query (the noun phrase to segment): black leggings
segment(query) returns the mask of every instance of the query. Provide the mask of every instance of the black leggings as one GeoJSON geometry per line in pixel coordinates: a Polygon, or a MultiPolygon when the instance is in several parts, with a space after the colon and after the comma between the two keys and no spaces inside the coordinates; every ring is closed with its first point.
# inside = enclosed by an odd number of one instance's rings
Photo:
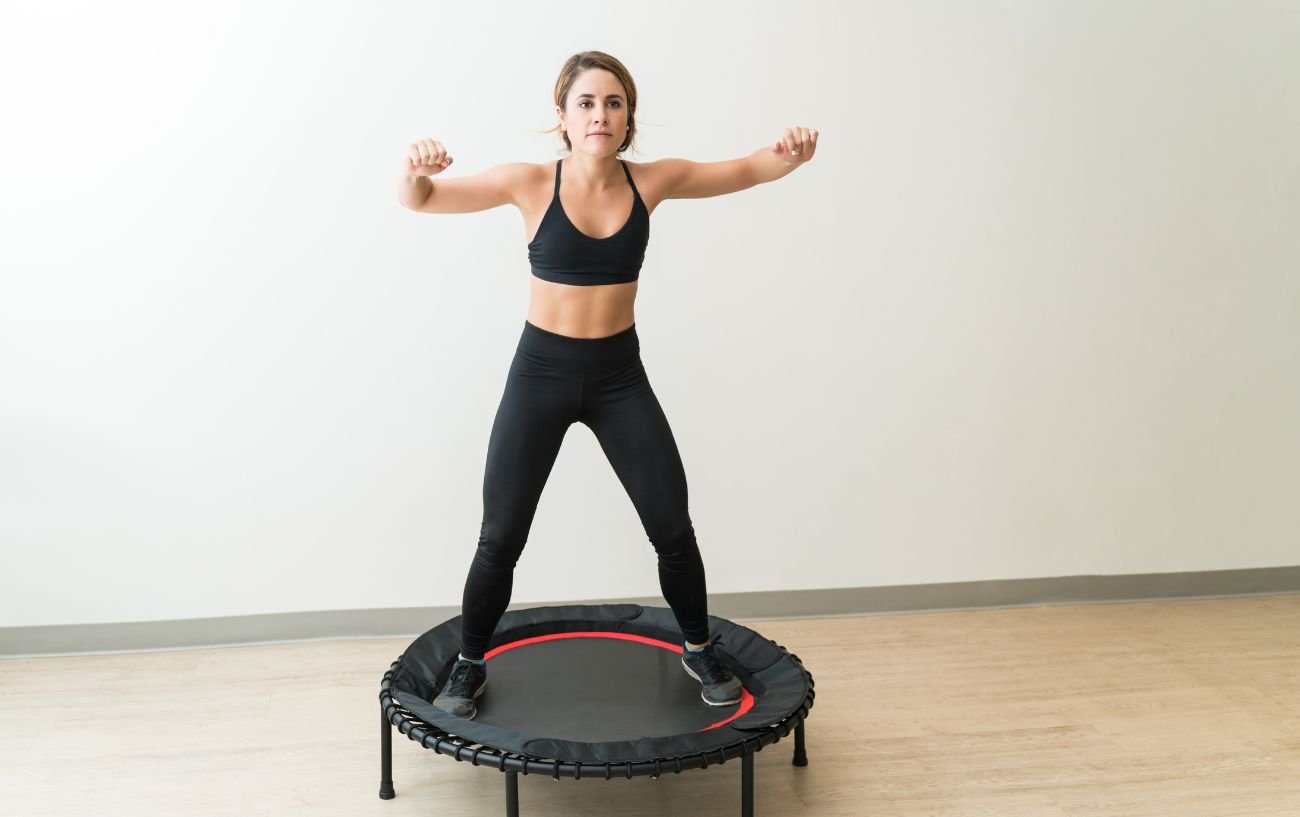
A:
{"type": "Polygon", "coordinates": [[[526,321],[491,432],[483,486],[483,518],[478,546],[467,578],[463,600],[462,653],[470,659],[482,658],[493,632],[511,597],[514,569],[525,545],[538,502],[568,428],[575,420],[589,426],[631,499],[657,555],[661,590],[687,640],[699,644],[709,640],[705,572],[688,510],[686,477],[672,431],[647,378],[634,325],[612,336],[590,339],[553,334],[526,321]]]}

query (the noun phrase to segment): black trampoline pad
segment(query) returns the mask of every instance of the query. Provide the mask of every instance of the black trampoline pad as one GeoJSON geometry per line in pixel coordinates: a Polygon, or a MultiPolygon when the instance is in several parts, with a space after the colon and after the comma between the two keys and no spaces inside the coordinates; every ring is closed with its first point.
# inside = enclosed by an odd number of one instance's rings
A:
{"type": "Polygon", "coordinates": [[[478,704],[477,723],[560,740],[593,743],[669,736],[713,729],[751,709],[754,701],[747,691],[739,705],[712,707],[701,701],[700,685],[682,669],[680,648],[653,639],[605,632],[555,634],[501,645],[488,653],[488,685],[478,704]]]}
{"type": "Polygon", "coordinates": [[[739,706],[711,707],[701,699],[699,683],[687,675],[680,662],[682,636],[671,609],[628,605],[571,605],[507,611],[502,617],[489,646],[487,684],[474,719],[465,721],[431,705],[456,663],[461,639],[461,617],[451,618],[415,639],[394,665],[391,681],[392,698],[412,717],[446,735],[496,751],[558,762],[605,765],[697,758],[702,764],[707,753],[743,752],[783,735],[806,714],[812,699],[811,677],[794,655],[746,627],[710,615],[709,621],[717,659],[740,679],[745,688],[739,706]]]}

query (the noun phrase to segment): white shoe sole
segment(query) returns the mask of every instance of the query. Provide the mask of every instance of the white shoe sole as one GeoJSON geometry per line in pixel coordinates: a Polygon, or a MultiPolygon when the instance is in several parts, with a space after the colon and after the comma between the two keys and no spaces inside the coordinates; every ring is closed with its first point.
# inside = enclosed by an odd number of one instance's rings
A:
{"type": "MultiPolygon", "coordinates": [[[[701,698],[706,704],[717,707],[734,705],[740,702],[741,698],[739,695],[733,700],[722,702],[713,702],[708,700],[705,696],[703,691],[701,691],[701,698]]],[[[702,684],[702,681],[696,673],[687,665],[683,658],[682,666],[686,673],[696,681],[702,684]]]]}
{"type": "MultiPolygon", "coordinates": [[[[460,716],[456,716],[452,713],[438,706],[435,699],[433,705],[437,708],[441,709],[449,714],[453,714],[454,717],[461,717],[466,720],[473,720],[477,714],[477,709],[476,705],[468,717],[460,716]]],[[[487,684],[486,679],[481,686],[473,693],[472,700],[476,701],[483,693],[487,684]]]]}

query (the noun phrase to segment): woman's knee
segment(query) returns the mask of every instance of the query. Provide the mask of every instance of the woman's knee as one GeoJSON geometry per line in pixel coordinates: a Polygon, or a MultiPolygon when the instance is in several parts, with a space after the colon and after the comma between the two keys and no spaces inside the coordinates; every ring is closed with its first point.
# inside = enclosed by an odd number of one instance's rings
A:
{"type": "Polygon", "coordinates": [[[649,534],[651,541],[660,558],[673,561],[687,561],[699,559],[699,549],[693,525],[688,521],[664,526],[649,534]]]}
{"type": "Polygon", "coordinates": [[[485,524],[482,529],[473,562],[475,568],[489,572],[512,571],[520,558],[527,538],[527,531],[496,530],[493,526],[485,524]]]}

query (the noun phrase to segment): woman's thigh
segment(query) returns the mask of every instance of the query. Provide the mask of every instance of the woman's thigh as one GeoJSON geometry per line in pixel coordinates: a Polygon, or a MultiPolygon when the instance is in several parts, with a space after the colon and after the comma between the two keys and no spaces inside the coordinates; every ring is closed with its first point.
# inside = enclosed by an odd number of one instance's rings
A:
{"type": "Polygon", "coordinates": [[[687,482],[681,457],[666,415],[650,384],[643,366],[639,359],[593,380],[589,374],[584,400],[582,421],[591,428],[620,481],[623,485],[648,531],[660,534],[689,524],[687,482]]]}
{"type": "Polygon", "coordinates": [[[576,420],[580,401],[581,373],[560,370],[542,358],[518,352],[511,364],[505,387],[493,424],[488,446],[483,489],[485,520],[498,519],[508,526],[531,520],[538,499],[548,477],[568,428],[576,420]]]}

